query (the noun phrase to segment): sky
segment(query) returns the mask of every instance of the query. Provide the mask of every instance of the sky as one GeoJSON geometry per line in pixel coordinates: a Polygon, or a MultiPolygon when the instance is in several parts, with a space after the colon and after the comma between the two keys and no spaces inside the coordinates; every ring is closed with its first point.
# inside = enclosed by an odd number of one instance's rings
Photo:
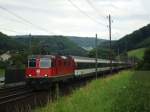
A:
{"type": "Polygon", "coordinates": [[[97,32],[98,38],[109,39],[108,26],[108,15],[111,14],[112,22],[112,39],[114,40],[119,39],[125,35],[131,33],[136,30],[148,24],[150,19],[150,10],[149,3],[150,5],[150,0],[0,0],[0,31],[8,35],[29,35],[27,34],[36,35],[62,35],[73,36],[90,37],[94,37],[97,32]]]}

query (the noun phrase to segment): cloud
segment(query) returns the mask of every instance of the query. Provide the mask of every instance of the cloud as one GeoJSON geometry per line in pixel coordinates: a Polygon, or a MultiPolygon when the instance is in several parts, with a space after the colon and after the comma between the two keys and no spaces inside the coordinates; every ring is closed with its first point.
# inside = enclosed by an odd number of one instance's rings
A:
{"type": "MultiPolygon", "coordinates": [[[[93,6],[95,6],[95,10],[88,4],[86,0],[72,0],[72,2],[76,4],[85,14],[83,14],[76,8],[67,0],[12,0],[14,1],[6,0],[0,0],[0,6],[2,6],[13,12],[18,15],[43,28],[51,32],[53,32],[57,34],[65,35],[88,36],[92,36],[96,34],[94,33],[98,33],[102,38],[108,38],[108,29],[107,27],[108,23],[108,19],[105,17],[109,14],[111,14],[114,22],[112,24],[112,36],[114,39],[118,39],[127,34],[132,32],[137,29],[149,23],[149,18],[150,6],[149,8],[150,1],[148,0],[89,0],[91,1],[93,6]],[[104,25],[98,24],[97,21],[102,23],[106,25],[104,25]],[[90,16],[92,18],[87,18],[86,14],[90,16]]],[[[25,34],[31,33],[34,34],[50,34],[49,32],[43,31],[39,29],[34,26],[29,24],[24,21],[20,20],[12,15],[5,11],[0,9],[1,16],[0,21],[4,24],[0,25],[0,30],[9,35],[18,35],[17,31],[18,32],[25,34]],[[6,30],[5,28],[12,29],[16,31],[16,32],[6,30]]]]}

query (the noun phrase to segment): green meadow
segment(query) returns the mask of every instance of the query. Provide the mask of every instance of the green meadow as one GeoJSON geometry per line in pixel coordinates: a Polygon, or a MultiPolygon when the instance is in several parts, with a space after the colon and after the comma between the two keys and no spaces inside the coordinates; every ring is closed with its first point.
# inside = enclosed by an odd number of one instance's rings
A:
{"type": "Polygon", "coordinates": [[[124,71],[115,75],[95,80],[88,84],[86,86],[74,91],[70,96],[63,97],[58,100],[54,102],[49,102],[45,107],[34,110],[34,112],[150,112],[150,72],[148,71],[124,71]]]}
{"type": "Polygon", "coordinates": [[[139,58],[137,59],[141,59],[142,60],[144,56],[145,48],[141,48],[133,50],[132,50],[128,52],[129,57],[134,57],[132,56],[139,58]]]}

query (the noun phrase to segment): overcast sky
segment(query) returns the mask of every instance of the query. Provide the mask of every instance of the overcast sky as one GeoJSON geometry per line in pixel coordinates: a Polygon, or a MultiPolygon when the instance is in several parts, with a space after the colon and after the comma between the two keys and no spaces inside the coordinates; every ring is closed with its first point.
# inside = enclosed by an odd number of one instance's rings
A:
{"type": "Polygon", "coordinates": [[[107,16],[111,13],[113,22],[112,25],[112,39],[118,39],[125,35],[130,33],[137,29],[144,26],[148,24],[150,19],[150,0],[0,0],[0,31],[6,34],[11,35],[26,35],[30,33],[33,35],[52,35],[54,34],[59,35],[80,36],[84,37],[88,36],[89,37],[93,37],[97,32],[99,37],[99,38],[103,38],[108,39],[108,19],[107,16]]]}

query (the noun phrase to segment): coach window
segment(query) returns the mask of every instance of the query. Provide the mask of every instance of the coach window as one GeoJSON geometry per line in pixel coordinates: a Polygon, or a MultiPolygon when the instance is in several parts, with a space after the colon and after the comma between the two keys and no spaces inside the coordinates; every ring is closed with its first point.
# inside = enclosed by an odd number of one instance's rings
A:
{"type": "Polygon", "coordinates": [[[40,67],[43,68],[50,68],[51,66],[51,60],[47,58],[41,58],[40,61],[40,67]]]}
{"type": "Polygon", "coordinates": [[[98,67],[101,67],[101,63],[98,63],[98,67]]]}

